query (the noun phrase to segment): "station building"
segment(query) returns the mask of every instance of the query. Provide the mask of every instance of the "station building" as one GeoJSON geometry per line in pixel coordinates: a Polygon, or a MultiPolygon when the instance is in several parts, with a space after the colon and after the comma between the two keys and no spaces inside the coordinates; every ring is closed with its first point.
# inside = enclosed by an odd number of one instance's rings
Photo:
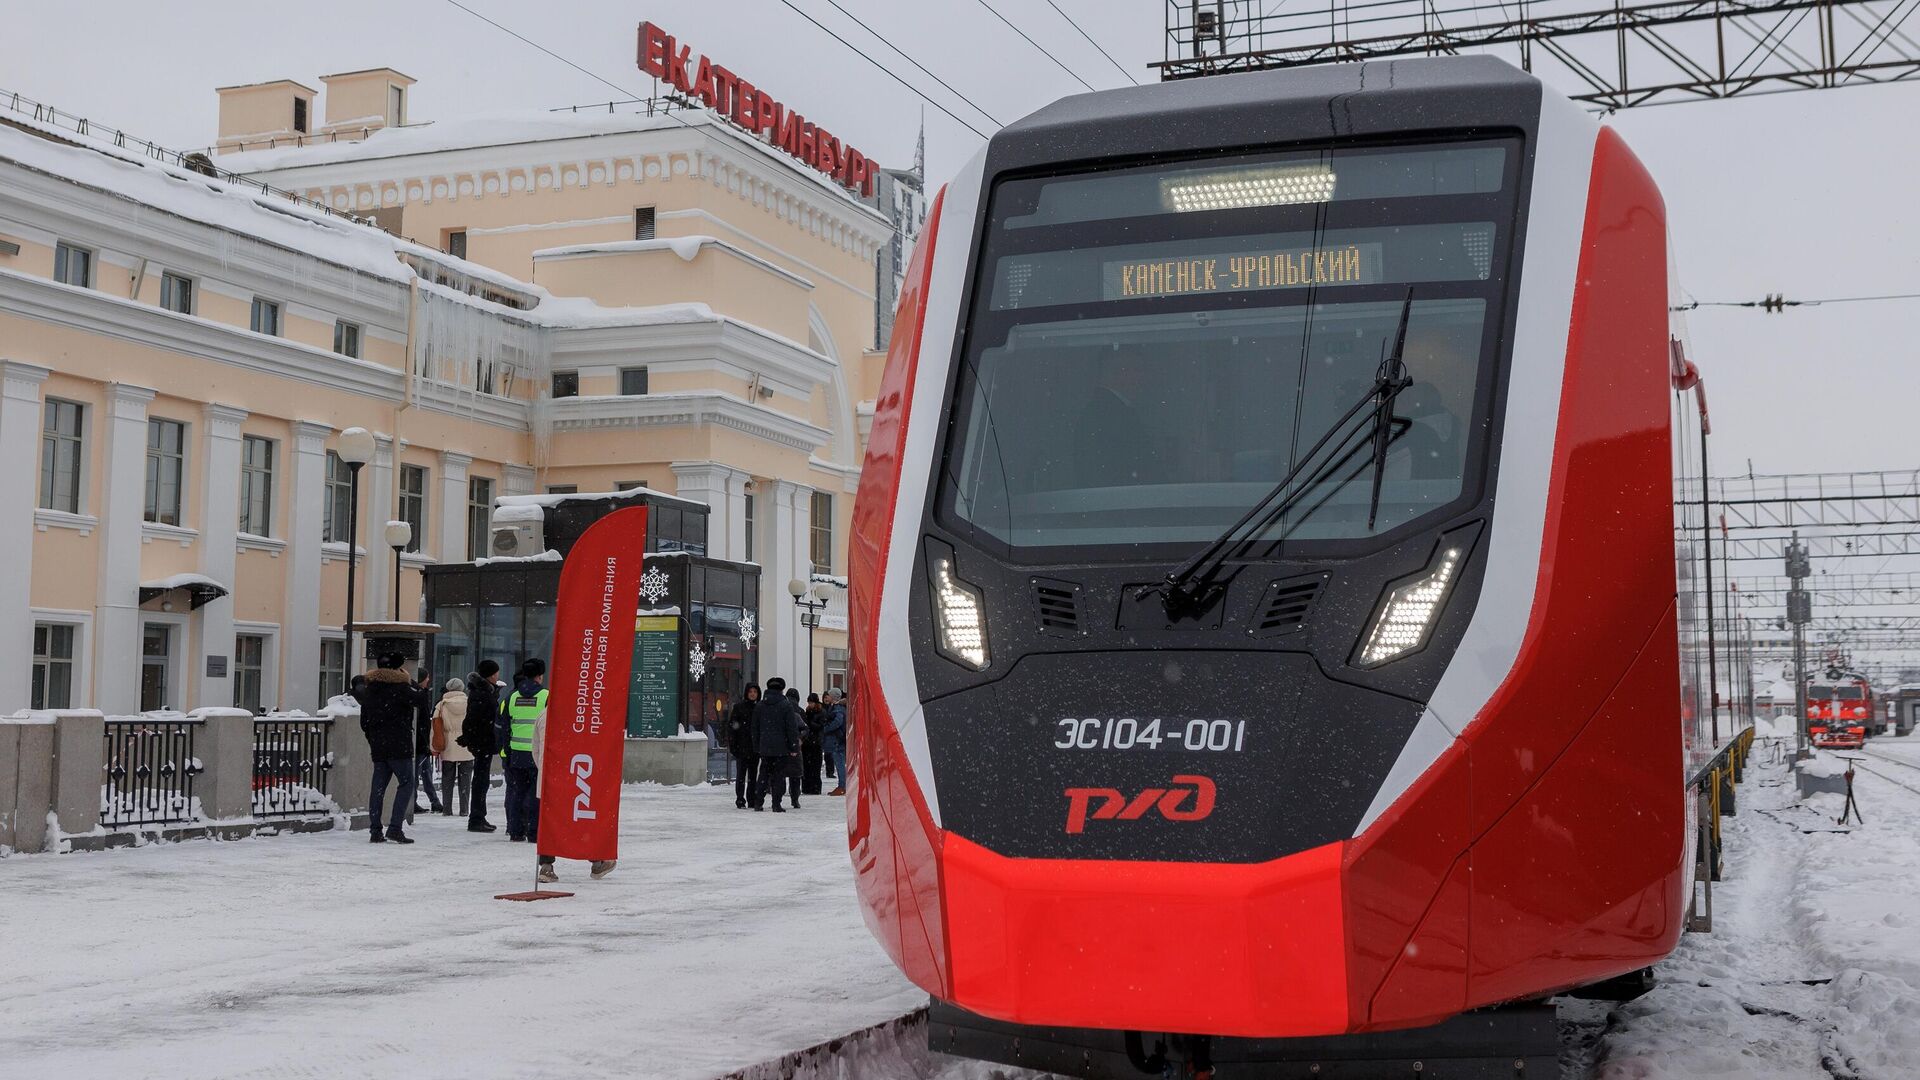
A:
{"type": "MultiPolygon", "coordinates": [[[[336,452],[344,428],[370,428],[377,450],[361,472],[355,620],[419,619],[426,576],[495,557],[539,562],[539,531],[513,527],[540,498],[647,489],[662,521],[678,506],[690,527],[669,532],[685,555],[748,569],[751,672],[821,689],[845,679],[845,541],[901,258],[926,208],[917,169],[887,172],[882,197],[845,187],[710,110],[644,102],[436,123],[409,116],[407,76],[381,68],[323,77],[324,94],[292,80],[220,89],[218,138],[211,155],[169,160],[42,109],[0,98],[0,375],[0,543],[14,558],[0,588],[1,707],[313,709],[357,669],[344,641],[349,470],[336,452]],[[829,603],[811,634],[787,590],[793,580],[824,586],[829,603]],[[408,522],[412,540],[396,557],[381,537],[389,519],[408,522]]],[[[538,649],[539,612],[514,634],[517,649],[538,649]]]]}

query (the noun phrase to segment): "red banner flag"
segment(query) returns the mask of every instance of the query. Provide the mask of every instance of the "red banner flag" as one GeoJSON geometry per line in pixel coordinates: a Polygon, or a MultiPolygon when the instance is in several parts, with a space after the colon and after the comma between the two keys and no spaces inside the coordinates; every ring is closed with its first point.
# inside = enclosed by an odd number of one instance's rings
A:
{"type": "Polygon", "coordinates": [[[567,554],[560,574],[543,756],[539,765],[540,811],[538,850],[542,854],[581,860],[616,859],[625,716],[647,523],[646,507],[631,507],[615,511],[589,527],[567,554]]]}

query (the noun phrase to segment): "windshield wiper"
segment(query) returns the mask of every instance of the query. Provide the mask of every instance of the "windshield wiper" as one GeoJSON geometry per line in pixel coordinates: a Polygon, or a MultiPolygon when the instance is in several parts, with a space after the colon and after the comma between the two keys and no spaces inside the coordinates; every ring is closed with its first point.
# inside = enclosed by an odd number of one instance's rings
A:
{"type": "Polygon", "coordinates": [[[1371,472],[1371,489],[1368,518],[1368,531],[1372,532],[1376,523],[1392,420],[1393,404],[1399,393],[1411,385],[1412,379],[1407,375],[1403,357],[1414,291],[1410,285],[1404,301],[1391,353],[1384,358],[1376,376],[1375,389],[1378,399],[1373,418],[1371,472]]]}
{"type": "Polygon", "coordinates": [[[1410,287],[1398,322],[1393,350],[1376,371],[1376,378],[1361,397],[1331,424],[1296,465],[1229,527],[1157,583],[1138,590],[1136,599],[1160,590],[1170,614],[1197,605],[1214,593],[1213,577],[1230,556],[1228,552],[1244,544],[1299,503],[1329,471],[1338,468],[1347,456],[1339,452],[1359,430],[1340,434],[1355,417],[1372,402],[1373,477],[1369,521],[1370,532],[1376,518],[1386,445],[1391,442],[1391,406],[1397,395],[1413,382],[1404,369],[1403,353],[1414,291],[1410,287]],[[1307,481],[1287,491],[1336,435],[1342,436],[1332,452],[1307,481]],[[1235,536],[1258,517],[1258,524],[1238,545],[1235,536]],[[1282,501],[1269,507],[1278,497],[1282,501]]]}
{"type": "Polygon", "coordinates": [[[1297,477],[1313,463],[1322,449],[1352,421],[1382,391],[1377,379],[1375,384],[1329,427],[1312,447],[1286,475],[1248,509],[1243,516],[1165,577],[1162,582],[1142,588],[1136,594],[1136,599],[1154,591],[1162,591],[1170,612],[1193,605],[1211,594],[1213,575],[1224,561],[1237,533],[1265,511],[1261,527],[1290,509],[1313,488],[1322,473],[1344,458],[1338,452],[1360,429],[1344,433],[1333,454],[1315,470],[1315,476],[1288,493],[1297,477]],[[1286,497],[1269,509],[1265,508],[1284,493],[1286,497]]]}

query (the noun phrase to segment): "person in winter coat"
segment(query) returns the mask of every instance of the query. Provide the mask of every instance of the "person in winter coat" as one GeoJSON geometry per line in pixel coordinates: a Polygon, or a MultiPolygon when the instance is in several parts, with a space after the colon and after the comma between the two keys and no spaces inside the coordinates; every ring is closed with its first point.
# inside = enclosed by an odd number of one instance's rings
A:
{"type": "Polygon", "coordinates": [[[826,794],[832,796],[844,796],[846,784],[846,735],[847,727],[846,704],[838,692],[830,690],[827,695],[826,720],[821,731],[821,740],[823,753],[837,782],[835,788],[826,794]]]}
{"type": "Polygon", "coordinates": [[[546,669],[543,660],[532,658],[523,663],[515,689],[503,703],[509,725],[509,736],[505,748],[506,817],[509,841],[537,841],[538,816],[538,773],[540,744],[537,738],[537,721],[544,717],[547,695],[544,684],[546,669]]]}
{"type": "Polygon", "coordinates": [[[436,770],[431,747],[433,704],[429,673],[423,669],[414,676],[412,684],[418,694],[415,719],[417,737],[414,745],[417,773],[417,791],[424,791],[428,804],[424,809],[415,805],[409,809],[408,824],[412,823],[414,810],[425,809],[435,813],[444,813],[444,805],[435,787],[434,775],[436,770]]]}
{"type": "Polygon", "coordinates": [[[403,670],[404,657],[393,653],[381,659],[381,666],[368,672],[361,698],[361,726],[367,738],[373,765],[372,783],[369,806],[371,842],[413,843],[401,827],[412,807],[418,768],[414,751],[416,735],[414,721],[417,712],[424,707],[420,695],[403,670]],[[382,811],[388,781],[399,782],[389,821],[383,832],[382,811]]]}
{"type": "Polygon", "coordinates": [[[728,748],[735,764],[736,807],[743,809],[748,808],[748,794],[753,791],[758,779],[759,758],[753,740],[753,715],[761,697],[758,685],[750,683],[745,689],[742,700],[734,705],[729,714],[726,726],[728,748]]]}
{"type": "Polygon", "coordinates": [[[818,693],[810,693],[803,711],[804,727],[803,732],[801,766],[801,794],[820,795],[822,791],[821,771],[823,759],[822,731],[827,718],[818,693]]]}
{"type": "MultiPolygon", "coordinates": [[[[777,677],[768,680],[765,696],[755,710],[756,749],[761,758],[761,784],[758,793],[771,793],[772,812],[783,813],[782,798],[790,789],[793,807],[798,808],[798,768],[802,747],[803,717],[798,707],[786,696],[784,680],[777,677]]],[[[760,797],[751,801],[755,811],[761,808],[760,797]]]]}
{"type": "Polygon", "coordinates": [[[471,791],[468,807],[468,832],[493,833],[498,828],[486,820],[486,794],[489,789],[492,764],[501,747],[497,739],[495,724],[500,712],[499,695],[495,680],[500,668],[494,660],[480,661],[476,671],[468,675],[465,688],[467,710],[456,743],[473,757],[471,791]]]}
{"type": "Polygon", "coordinates": [[[444,796],[442,813],[449,816],[468,813],[470,782],[474,767],[472,754],[459,744],[469,704],[464,681],[456,678],[448,680],[444,693],[433,714],[431,747],[441,761],[441,788],[444,796]]]}

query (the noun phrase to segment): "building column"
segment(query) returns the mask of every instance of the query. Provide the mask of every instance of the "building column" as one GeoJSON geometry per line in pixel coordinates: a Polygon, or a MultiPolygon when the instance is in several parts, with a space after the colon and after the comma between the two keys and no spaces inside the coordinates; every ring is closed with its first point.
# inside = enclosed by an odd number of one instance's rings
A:
{"type": "Polygon", "coordinates": [[[764,633],[761,646],[761,678],[778,675],[806,693],[810,666],[806,628],[800,624],[801,609],[794,604],[787,585],[792,579],[809,580],[811,568],[808,551],[812,489],[777,479],[762,486],[766,508],[756,519],[756,548],[761,547],[760,531],[765,530],[764,553],[755,551],[762,569],[761,605],[764,633]]]}
{"type": "Polygon", "coordinates": [[[509,496],[535,494],[536,471],[532,466],[504,463],[502,469],[503,475],[500,495],[509,496]]]}
{"type": "MultiPolygon", "coordinates": [[[[444,564],[467,562],[466,512],[469,472],[473,459],[470,455],[448,450],[440,454],[441,491],[439,501],[439,529],[438,560],[444,564]]],[[[422,551],[429,550],[423,542],[422,551]]]]}
{"type": "Polygon", "coordinates": [[[375,456],[363,471],[362,482],[361,544],[367,552],[362,561],[364,587],[355,610],[365,611],[365,621],[387,621],[397,618],[392,612],[393,552],[386,544],[384,534],[387,523],[396,517],[395,444],[390,436],[375,434],[375,456]]]}
{"type": "MultiPolygon", "coordinates": [[[[140,663],[142,640],[139,611],[148,405],[156,394],[153,389],[121,383],[109,383],[104,422],[97,430],[104,456],[102,502],[93,511],[101,521],[93,651],[96,707],[113,716],[137,713],[140,705],[140,663]]],[[[199,704],[188,699],[191,680],[174,689],[178,699],[163,704],[185,711],[199,704]]],[[[188,652],[190,643],[183,638],[176,646],[188,652]]]]}
{"type": "MultiPolygon", "coordinates": [[[[15,464],[0,472],[0,549],[11,554],[7,573],[0,575],[0,713],[11,713],[30,704],[33,618],[31,611],[32,558],[42,412],[41,385],[50,373],[49,369],[16,361],[0,361],[0,459],[15,464]]],[[[76,688],[78,700],[85,700],[86,688],[76,688]]]]}
{"type": "MultiPolygon", "coordinates": [[[[285,614],[281,634],[281,700],[305,709],[318,701],[319,627],[319,599],[325,491],[325,453],[333,428],[316,421],[293,422],[293,444],[288,522],[285,614]]],[[[349,654],[346,665],[350,674],[355,670],[357,660],[349,654]]]]}
{"type": "Polygon", "coordinates": [[[707,553],[711,557],[735,560],[743,559],[744,539],[744,486],[749,476],[742,471],[712,461],[698,462],[674,462],[671,466],[677,481],[677,494],[681,497],[703,502],[709,506],[707,553]]]}
{"type": "Polygon", "coordinates": [[[211,402],[203,407],[201,454],[204,465],[201,476],[200,555],[200,572],[228,588],[229,594],[200,608],[198,653],[201,659],[196,677],[188,680],[197,687],[196,699],[202,707],[225,706],[232,702],[231,666],[234,641],[233,618],[237,570],[236,541],[242,454],[242,425],[249,413],[245,410],[211,402]],[[214,655],[227,656],[226,674],[215,676],[209,673],[205,658],[214,655]]]}

